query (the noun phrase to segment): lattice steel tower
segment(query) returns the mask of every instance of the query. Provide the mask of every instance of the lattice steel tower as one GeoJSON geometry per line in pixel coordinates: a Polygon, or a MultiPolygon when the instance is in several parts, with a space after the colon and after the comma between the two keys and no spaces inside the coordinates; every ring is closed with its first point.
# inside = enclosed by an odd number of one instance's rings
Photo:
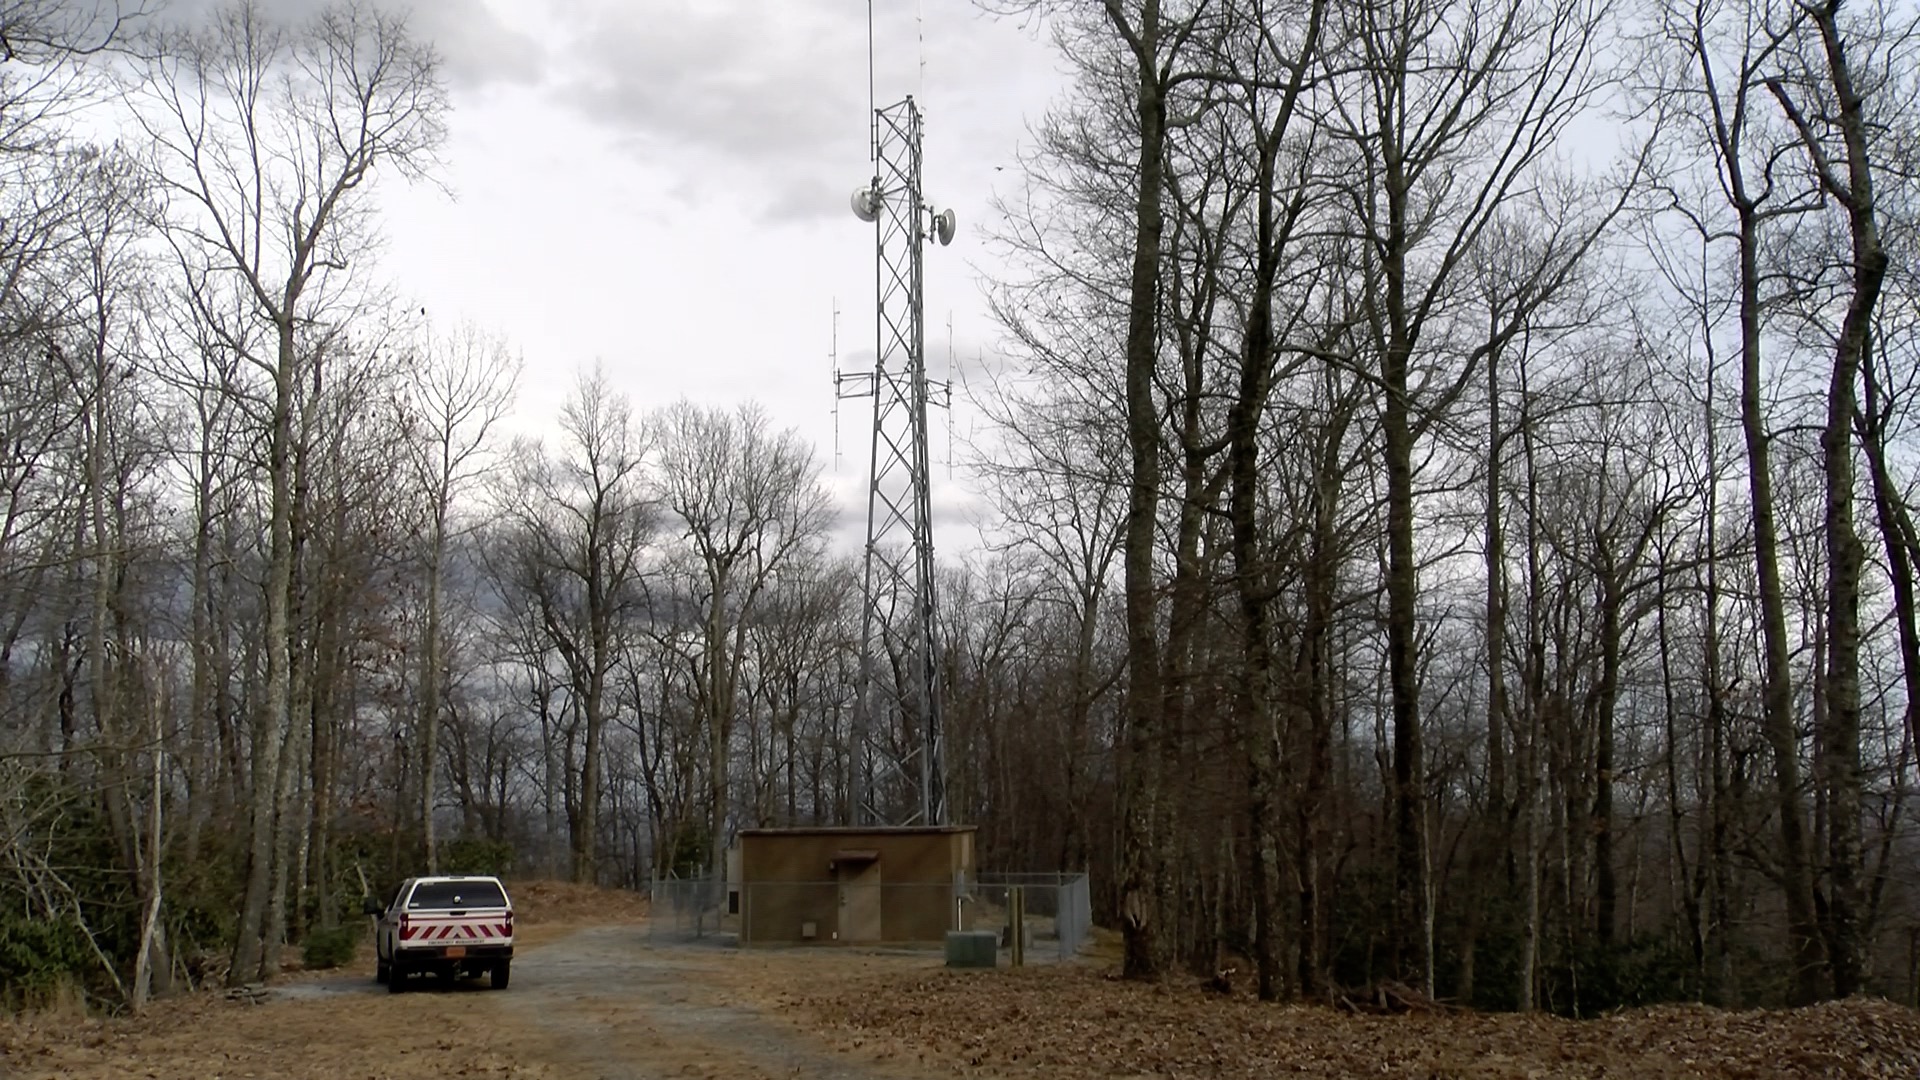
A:
{"type": "Polygon", "coordinates": [[[927,238],[949,244],[956,228],[952,210],[936,213],[922,199],[922,117],[912,97],[873,111],[873,180],[852,195],[853,212],[876,228],[876,354],[872,372],[834,376],[839,397],[874,398],[864,572],[859,693],[855,704],[852,818],[856,824],[947,824],[942,717],[938,679],[937,610],[929,489],[928,410],[930,388],[925,361],[923,254],[927,238]]]}

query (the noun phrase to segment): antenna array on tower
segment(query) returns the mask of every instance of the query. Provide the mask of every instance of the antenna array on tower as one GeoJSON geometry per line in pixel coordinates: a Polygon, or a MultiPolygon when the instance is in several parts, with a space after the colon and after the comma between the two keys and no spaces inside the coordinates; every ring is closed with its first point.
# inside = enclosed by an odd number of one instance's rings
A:
{"type": "Polygon", "coordinates": [[[835,374],[837,397],[871,397],[874,401],[864,561],[860,678],[852,740],[853,817],[856,824],[943,824],[947,823],[929,472],[924,312],[924,248],[929,235],[943,245],[954,238],[953,212],[936,213],[924,203],[921,186],[922,144],[921,116],[913,97],[873,111],[873,179],[850,199],[853,213],[876,228],[876,354],[872,373],[835,374]]]}

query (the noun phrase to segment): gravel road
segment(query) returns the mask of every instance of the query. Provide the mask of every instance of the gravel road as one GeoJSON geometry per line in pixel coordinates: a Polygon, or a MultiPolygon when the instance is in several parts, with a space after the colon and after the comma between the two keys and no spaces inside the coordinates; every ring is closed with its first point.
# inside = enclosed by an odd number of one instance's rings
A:
{"type": "Polygon", "coordinates": [[[876,1075],[780,1019],[734,1000],[702,974],[718,963],[741,963],[741,956],[701,947],[656,949],[646,944],[644,927],[595,927],[581,930],[531,951],[515,961],[515,980],[498,1005],[534,1022],[599,1080],[662,1080],[708,1069],[740,1076],[857,1078],[876,1075]]]}
{"type": "Polygon", "coordinates": [[[493,992],[484,979],[447,983],[431,978],[415,980],[409,993],[395,998],[362,972],[277,985],[269,996],[278,1007],[379,1007],[365,998],[373,994],[391,1003],[390,1015],[404,1014],[412,1028],[432,1027],[442,1018],[458,1017],[486,1027],[498,1058],[556,1080],[678,1080],[691,1076],[759,1078],[844,1078],[848,1080],[907,1080],[920,1074],[899,1065],[882,1069],[858,1055],[850,1055],[728,988],[757,967],[755,954],[713,946],[652,948],[644,925],[588,925],[518,951],[510,990],[493,992]]]}

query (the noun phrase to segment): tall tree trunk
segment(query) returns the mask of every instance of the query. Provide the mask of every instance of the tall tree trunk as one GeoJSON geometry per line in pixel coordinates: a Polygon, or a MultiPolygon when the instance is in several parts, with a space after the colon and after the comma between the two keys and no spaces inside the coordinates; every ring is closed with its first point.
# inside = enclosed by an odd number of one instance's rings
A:
{"type": "Polygon", "coordinates": [[[1254,916],[1253,946],[1260,1000],[1271,1001],[1279,996],[1280,962],[1276,933],[1279,916],[1279,853],[1276,833],[1280,748],[1271,692],[1275,665],[1269,609],[1271,602],[1270,574],[1261,555],[1257,516],[1258,429],[1270,380],[1270,351],[1263,341],[1268,331],[1264,308],[1270,305],[1270,286],[1257,292],[1239,398],[1233,405],[1229,426],[1234,569],[1241,616],[1241,698],[1239,734],[1249,758],[1247,800],[1254,916]],[[1251,344],[1255,332],[1262,336],[1262,345],[1251,344]]]}
{"type": "Polygon", "coordinates": [[[712,798],[709,822],[711,877],[723,886],[727,873],[727,835],[732,701],[731,682],[728,678],[727,637],[723,623],[723,603],[729,583],[727,573],[721,569],[710,579],[714,592],[710,600],[705,627],[708,686],[706,693],[710,783],[712,798]]]}
{"type": "Polygon", "coordinates": [[[441,612],[446,545],[447,506],[444,491],[435,491],[429,537],[428,564],[426,568],[426,609],[422,634],[420,669],[418,673],[419,709],[416,722],[419,751],[420,802],[418,809],[422,828],[423,866],[428,874],[439,873],[439,848],[434,813],[437,792],[435,783],[443,680],[441,612]]]}
{"type": "Polygon", "coordinates": [[[1262,522],[1259,517],[1261,429],[1273,387],[1277,358],[1273,306],[1282,257],[1303,208],[1307,185],[1296,185],[1286,208],[1276,205],[1276,163],[1297,106],[1317,42],[1325,0],[1317,0],[1310,9],[1301,52],[1291,63],[1287,88],[1271,123],[1259,125],[1253,196],[1255,203],[1255,266],[1240,357],[1238,389],[1227,416],[1229,495],[1234,578],[1241,617],[1242,737],[1249,755],[1248,794],[1254,912],[1254,950],[1260,999],[1271,1001],[1279,995],[1282,969],[1276,933],[1280,916],[1278,820],[1280,736],[1272,695],[1276,664],[1272,625],[1273,575],[1261,552],[1262,522]]]}
{"type": "Polygon", "coordinates": [[[582,712],[584,727],[576,796],[572,845],[573,879],[576,883],[593,884],[598,882],[598,834],[601,804],[601,755],[605,714],[606,670],[611,648],[610,619],[604,608],[606,602],[598,581],[598,563],[595,559],[595,580],[590,587],[593,608],[588,677],[582,712]]]}
{"type": "Polygon", "coordinates": [[[1120,901],[1124,947],[1123,970],[1128,978],[1152,978],[1164,969],[1158,897],[1164,878],[1157,827],[1162,809],[1162,685],[1158,593],[1153,560],[1160,490],[1161,435],[1155,389],[1159,342],[1158,297],[1163,218],[1166,105],[1161,74],[1161,20],[1159,0],[1143,0],[1136,26],[1128,26],[1115,0],[1108,0],[1108,14],[1133,51],[1136,72],[1135,107],[1139,137],[1125,355],[1125,385],[1129,455],[1128,504],[1123,545],[1128,682],[1119,790],[1120,844],[1120,901]]]}
{"type": "Polygon", "coordinates": [[[1870,350],[1863,358],[1865,405],[1862,442],[1872,484],[1878,529],[1887,558],[1894,619],[1897,628],[1905,694],[1904,715],[1907,738],[1920,747],[1920,621],[1916,621],[1916,604],[1920,604],[1915,589],[1916,566],[1920,564],[1920,534],[1887,460],[1887,426],[1891,420],[1890,408],[1881,406],[1883,397],[1870,350]]]}
{"type": "Polygon", "coordinates": [[[170,989],[170,959],[164,924],[160,919],[163,906],[162,873],[165,748],[161,683],[156,677],[149,693],[150,740],[149,799],[143,863],[138,869],[141,917],[130,1006],[137,1012],[155,993],[164,994],[170,989]]]}
{"type": "Polygon", "coordinates": [[[1829,811],[1828,846],[1831,882],[1826,908],[1827,943],[1835,996],[1847,997],[1861,990],[1864,976],[1864,862],[1862,836],[1863,795],[1860,757],[1859,598],[1865,553],[1854,523],[1854,437],[1856,385],[1889,261],[1880,238],[1873,184],[1869,124],[1838,23],[1839,0],[1803,8],[1819,29],[1845,151],[1844,178],[1834,172],[1809,124],[1777,79],[1768,85],[1804,138],[1825,192],[1846,209],[1851,243],[1851,293],[1834,352],[1821,445],[1825,490],[1824,530],[1827,552],[1825,720],[1821,734],[1821,761],[1829,811]]]}
{"type": "Polygon", "coordinates": [[[220,680],[217,674],[212,584],[213,540],[211,453],[204,432],[197,434],[202,441],[195,456],[194,535],[191,580],[191,618],[190,623],[191,677],[188,706],[188,737],[186,767],[189,793],[184,854],[190,864],[199,859],[201,835],[209,820],[231,808],[221,793],[227,785],[219,778],[230,775],[220,745],[225,726],[214,717],[220,680]]]}
{"type": "Polygon", "coordinates": [[[266,943],[276,846],[280,836],[281,774],[289,723],[291,603],[293,548],[292,538],[294,369],[297,357],[293,318],[289,312],[278,319],[279,343],[269,435],[269,544],[265,585],[265,624],[266,676],[260,699],[255,703],[251,768],[248,868],[228,985],[236,986],[267,976],[266,943]]]}
{"type": "Polygon", "coordinates": [[[1608,559],[1601,568],[1602,583],[1600,640],[1601,668],[1595,691],[1594,789],[1589,830],[1593,846],[1595,901],[1593,929],[1598,943],[1605,948],[1613,943],[1617,927],[1618,882],[1614,848],[1615,726],[1621,656],[1623,647],[1621,619],[1625,570],[1608,559]]]}
{"type": "MultiPolygon", "coordinates": [[[[1502,425],[1499,350],[1491,350],[1487,356],[1488,438],[1484,500],[1486,581],[1484,659],[1487,667],[1485,734],[1487,780],[1485,804],[1481,820],[1482,836],[1477,840],[1469,865],[1471,888],[1480,889],[1510,843],[1507,796],[1505,727],[1509,716],[1505,666],[1507,595],[1505,524],[1502,506],[1506,434],[1502,425]]],[[[1454,993],[1465,1004],[1471,1005],[1477,990],[1476,958],[1478,941],[1484,925],[1486,904],[1479,902],[1479,894],[1469,894],[1459,959],[1459,981],[1454,993]]]]}
{"type": "Polygon", "coordinates": [[[1303,781],[1296,814],[1299,847],[1297,980],[1302,997],[1319,998],[1330,991],[1329,921],[1323,885],[1328,844],[1327,793],[1332,780],[1332,744],[1334,717],[1334,612],[1341,562],[1337,529],[1342,480],[1339,462],[1352,413],[1349,404],[1339,401],[1331,379],[1327,379],[1328,399],[1334,415],[1323,435],[1315,478],[1312,543],[1303,583],[1305,615],[1300,646],[1305,719],[1303,781]]]}
{"type": "Polygon", "coordinates": [[[302,641],[297,666],[291,674],[290,727],[281,758],[276,788],[274,816],[279,825],[274,847],[260,978],[270,978],[280,972],[284,948],[300,929],[307,898],[305,891],[305,846],[308,842],[311,804],[305,797],[309,778],[306,740],[311,731],[312,674],[308,642],[302,641]],[[296,716],[301,723],[291,723],[296,716]]]}
{"type": "MultiPolygon", "coordinates": [[[[302,884],[312,889],[312,907],[318,914],[321,928],[332,929],[338,925],[339,908],[335,904],[332,823],[342,750],[340,734],[346,685],[351,676],[352,632],[345,609],[351,605],[338,587],[328,586],[324,603],[326,612],[314,624],[312,685],[306,726],[310,789],[303,811],[307,837],[302,884]]],[[[346,501],[336,498],[330,528],[332,549],[338,553],[348,547],[346,501]]]]}
{"type": "Polygon", "coordinates": [[[1423,743],[1419,696],[1417,561],[1414,553],[1413,436],[1410,422],[1409,371],[1412,349],[1408,310],[1405,256],[1410,245],[1408,204],[1411,182],[1404,176],[1391,139],[1383,140],[1388,229],[1382,254],[1386,332],[1380,378],[1385,397],[1382,419],[1387,497],[1387,645],[1392,723],[1394,878],[1394,964],[1397,976],[1422,991],[1432,987],[1430,881],[1423,743]]]}
{"type": "Polygon", "coordinates": [[[1708,810],[1704,851],[1699,857],[1706,863],[1708,898],[1705,908],[1707,940],[1704,961],[1708,965],[1703,983],[1703,992],[1710,1004],[1729,1004],[1733,996],[1731,950],[1728,938],[1732,915],[1730,851],[1733,807],[1728,788],[1726,687],[1720,653],[1719,606],[1720,602],[1719,517],[1719,448],[1715,406],[1717,391],[1717,366],[1710,354],[1707,367],[1704,408],[1708,459],[1705,524],[1707,559],[1702,594],[1702,686],[1706,702],[1706,748],[1711,802],[1708,810]]]}
{"type": "Polygon", "coordinates": [[[1279,259],[1272,180],[1279,139],[1264,139],[1255,184],[1257,257],[1241,357],[1238,392],[1228,411],[1230,506],[1234,579],[1241,618],[1241,736],[1248,756],[1248,815],[1254,918],[1253,946],[1260,1000],[1273,1001],[1279,994],[1280,964],[1275,934],[1279,917],[1279,855],[1276,835],[1279,749],[1278,727],[1271,700],[1275,663],[1271,624],[1272,576],[1262,555],[1259,509],[1260,428],[1272,386],[1274,358],[1272,304],[1279,259]]]}
{"type": "Polygon", "coordinates": [[[1519,367],[1521,414],[1519,430],[1525,475],[1524,499],[1526,532],[1527,648],[1524,681],[1526,696],[1525,738],[1518,746],[1519,767],[1515,793],[1521,836],[1520,883],[1523,899],[1520,958],[1516,975],[1516,999],[1519,1010],[1526,1013],[1538,1008],[1539,969],[1543,931],[1540,805],[1540,746],[1544,736],[1544,713],[1546,705],[1544,584],[1541,552],[1539,482],[1534,433],[1531,416],[1527,366],[1523,360],[1519,367]]]}
{"type": "Polygon", "coordinates": [[[1770,439],[1764,414],[1758,216],[1755,206],[1735,194],[1739,219],[1739,309],[1742,377],[1741,416],[1746,451],[1764,648],[1762,730],[1774,760],[1774,806],[1782,839],[1781,880],[1787,905],[1789,952],[1792,968],[1792,1001],[1803,1005],[1819,998],[1823,961],[1814,900],[1793,702],[1790,643],[1787,636],[1772,485],[1770,439]]]}

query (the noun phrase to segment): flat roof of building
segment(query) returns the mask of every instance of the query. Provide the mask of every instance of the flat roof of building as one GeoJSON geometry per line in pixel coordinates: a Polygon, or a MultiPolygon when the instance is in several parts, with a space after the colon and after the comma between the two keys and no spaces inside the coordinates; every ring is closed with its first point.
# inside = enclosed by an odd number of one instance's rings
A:
{"type": "Polygon", "coordinates": [[[818,835],[824,836],[946,834],[976,832],[978,827],[971,825],[946,825],[942,826],[805,826],[782,828],[757,828],[740,830],[738,835],[742,837],[818,835]]]}

